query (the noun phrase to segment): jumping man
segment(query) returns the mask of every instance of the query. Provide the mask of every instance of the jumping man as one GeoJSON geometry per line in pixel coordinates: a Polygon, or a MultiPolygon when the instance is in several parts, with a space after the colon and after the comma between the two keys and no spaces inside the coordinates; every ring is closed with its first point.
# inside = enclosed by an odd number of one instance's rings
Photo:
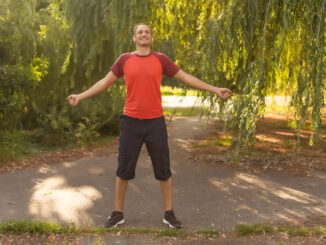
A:
{"type": "Polygon", "coordinates": [[[151,46],[153,39],[151,27],[143,22],[135,26],[133,33],[133,40],[136,46],[136,51],[129,53],[122,54],[111,68],[109,73],[102,79],[87,90],[79,94],[72,94],[66,98],[72,106],[78,105],[80,101],[106,90],[116,80],[124,75],[124,78],[127,91],[127,96],[124,109],[124,115],[121,116],[122,120],[119,145],[118,168],[116,174],[115,203],[115,209],[104,224],[105,228],[114,227],[125,222],[123,215],[124,198],[129,180],[135,178],[135,171],[137,160],[144,141],[152,162],[155,178],[160,181],[161,190],[164,198],[165,210],[163,222],[173,228],[181,228],[182,226],[180,221],[176,219],[173,209],[172,202],[172,179],[171,175],[168,142],[165,120],[163,115],[162,102],[160,88],[163,74],[169,77],[173,77],[195,88],[208,91],[216,94],[222,99],[228,98],[232,93],[229,89],[214,87],[183,71],[176,66],[166,55],[152,51],[151,46]]]}

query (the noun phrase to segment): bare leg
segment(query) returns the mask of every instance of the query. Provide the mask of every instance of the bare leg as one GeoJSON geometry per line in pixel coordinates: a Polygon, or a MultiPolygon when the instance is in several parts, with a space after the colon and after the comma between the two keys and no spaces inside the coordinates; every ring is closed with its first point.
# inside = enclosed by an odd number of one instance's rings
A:
{"type": "Polygon", "coordinates": [[[168,180],[164,181],[160,181],[161,188],[164,200],[165,208],[166,212],[168,210],[172,210],[172,178],[171,176],[168,180]]]}
{"type": "Polygon", "coordinates": [[[128,180],[124,180],[118,177],[116,177],[116,181],[115,196],[115,202],[116,210],[122,212],[123,212],[124,200],[124,199],[128,184],[128,180]]]}

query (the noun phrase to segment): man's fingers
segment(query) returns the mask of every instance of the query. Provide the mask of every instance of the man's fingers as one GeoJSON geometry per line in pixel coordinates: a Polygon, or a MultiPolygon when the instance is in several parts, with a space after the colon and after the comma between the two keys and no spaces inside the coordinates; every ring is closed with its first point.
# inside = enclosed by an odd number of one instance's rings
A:
{"type": "Polygon", "coordinates": [[[224,99],[222,100],[226,99],[231,96],[232,92],[232,91],[228,89],[224,89],[220,92],[222,92],[220,97],[222,98],[220,99],[224,99]]]}
{"type": "Polygon", "coordinates": [[[74,98],[70,95],[70,97],[69,95],[66,99],[69,101],[74,98]]]}
{"type": "Polygon", "coordinates": [[[232,91],[226,88],[225,87],[224,92],[231,93],[232,93],[232,91]]]}

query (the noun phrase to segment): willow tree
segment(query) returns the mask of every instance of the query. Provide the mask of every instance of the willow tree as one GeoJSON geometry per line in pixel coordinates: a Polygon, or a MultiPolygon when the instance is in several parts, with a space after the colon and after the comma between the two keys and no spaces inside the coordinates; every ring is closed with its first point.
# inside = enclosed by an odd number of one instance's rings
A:
{"type": "Polygon", "coordinates": [[[303,124],[309,119],[313,129],[310,143],[314,144],[320,139],[322,124],[321,111],[324,105],[325,83],[325,18],[326,0],[220,0],[131,0],[127,1],[111,0],[2,0],[0,4],[0,120],[1,127],[11,129],[24,129],[21,124],[28,125],[28,129],[39,127],[44,131],[40,135],[59,136],[53,140],[60,145],[64,140],[85,139],[92,139],[95,134],[116,128],[118,124],[118,116],[122,111],[125,92],[120,80],[110,88],[110,93],[103,93],[96,98],[85,101],[77,108],[70,108],[64,98],[71,93],[77,93],[87,88],[107,73],[110,67],[120,54],[134,50],[132,39],[132,29],[137,22],[147,22],[152,25],[155,38],[154,49],[158,51],[163,50],[173,57],[181,68],[216,86],[232,88],[234,96],[226,103],[209,93],[201,92],[202,97],[211,103],[212,109],[218,102],[220,110],[231,120],[234,132],[233,143],[236,158],[242,149],[246,149],[255,143],[255,122],[264,114],[266,95],[281,90],[288,92],[291,96],[298,128],[298,151],[300,144],[300,131],[303,124]]]}
{"type": "Polygon", "coordinates": [[[324,104],[325,82],[325,15],[326,1],[280,0],[242,0],[206,1],[184,0],[178,1],[169,0],[161,1],[161,5],[166,9],[165,16],[170,29],[169,36],[173,39],[177,59],[185,68],[199,76],[204,80],[215,85],[232,88],[234,95],[230,102],[226,104],[210,94],[202,93],[204,100],[210,101],[211,105],[218,103],[232,121],[232,125],[234,133],[233,142],[236,159],[241,149],[246,149],[255,143],[255,129],[256,121],[264,114],[266,96],[270,93],[282,89],[292,94],[292,105],[296,112],[295,118],[298,126],[298,151],[300,146],[300,131],[302,123],[309,118],[312,122],[313,133],[311,137],[311,144],[319,142],[322,125],[321,110],[324,104]]]}
{"type": "Polygon", "coordinates": [[[10,130],[22,128],[21,122],[26,104],[30,93],[37,84],[41,77],[37,77],[37,61],[34,55],[36,50],[35,39],[38,33],[34,29],[33,20],[35,1],[12,1],[6,0],[0,2],[0,130],[10,130]]]}
{"type": "MultiPolygon", "coordinates": [[[[314,132],[311,138],[311,144],[318,142],[322,127],[321,112],[324,102],[325,70],[325,0],[314,1],[266,0],[226,0],[222,1],[206,0],[163,0],[159,1],[150,0],[114,1],[66,1],[66,16],[70,26],[73,47],[70,59],[73,77],[71,88],[86,88],[97,78],[107,72],[109,66],[121,53],[133,50],[131,35],[134,24],[141,21],[152,24],[155,40],[154,47],[160,50],[160,43],[167,42],[172,43],[176,64],[215,86],[230,87],[235,93],[229,103],[220,102],[216,96],[203,92],[204,99],[210,101],[212,109],[218,102],[222,111],[229,115],[234,132],[233,143],[236,158],[241,149],[246,149],[255,144],[255,123],[264,113],[266,96],[281,89],[292,94],[292,104],[296,111],[295,117],[298,127],[298,150],[300,143],[300,129],[305,120],[310,118],[314,132]]],[[[121,95],[120,86],[114,86],[117,96],[121,95]]]]}

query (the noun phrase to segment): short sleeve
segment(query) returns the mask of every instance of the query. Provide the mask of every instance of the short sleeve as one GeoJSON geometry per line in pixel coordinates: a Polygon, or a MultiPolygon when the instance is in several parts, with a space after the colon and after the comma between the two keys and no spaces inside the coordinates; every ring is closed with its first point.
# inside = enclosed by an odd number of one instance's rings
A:
{"type": "Polygon", "coordinates": [[[155,53],[156,57],[160,60],[163,70],[163,74],[169,77],[173,77],[179,70],[180,69],[167,55],[159,53],[155,53]]]}
{"type": "Polygon", "coordinates": [[[126,61],[130,56],[130,54],[126,53],[127,54],[122,54],[116,61],[110,69],[114,74],[116,76],[119,78],[123,76],[124,74],[124,70],[123,72],[124,65],[126,61]]]}

